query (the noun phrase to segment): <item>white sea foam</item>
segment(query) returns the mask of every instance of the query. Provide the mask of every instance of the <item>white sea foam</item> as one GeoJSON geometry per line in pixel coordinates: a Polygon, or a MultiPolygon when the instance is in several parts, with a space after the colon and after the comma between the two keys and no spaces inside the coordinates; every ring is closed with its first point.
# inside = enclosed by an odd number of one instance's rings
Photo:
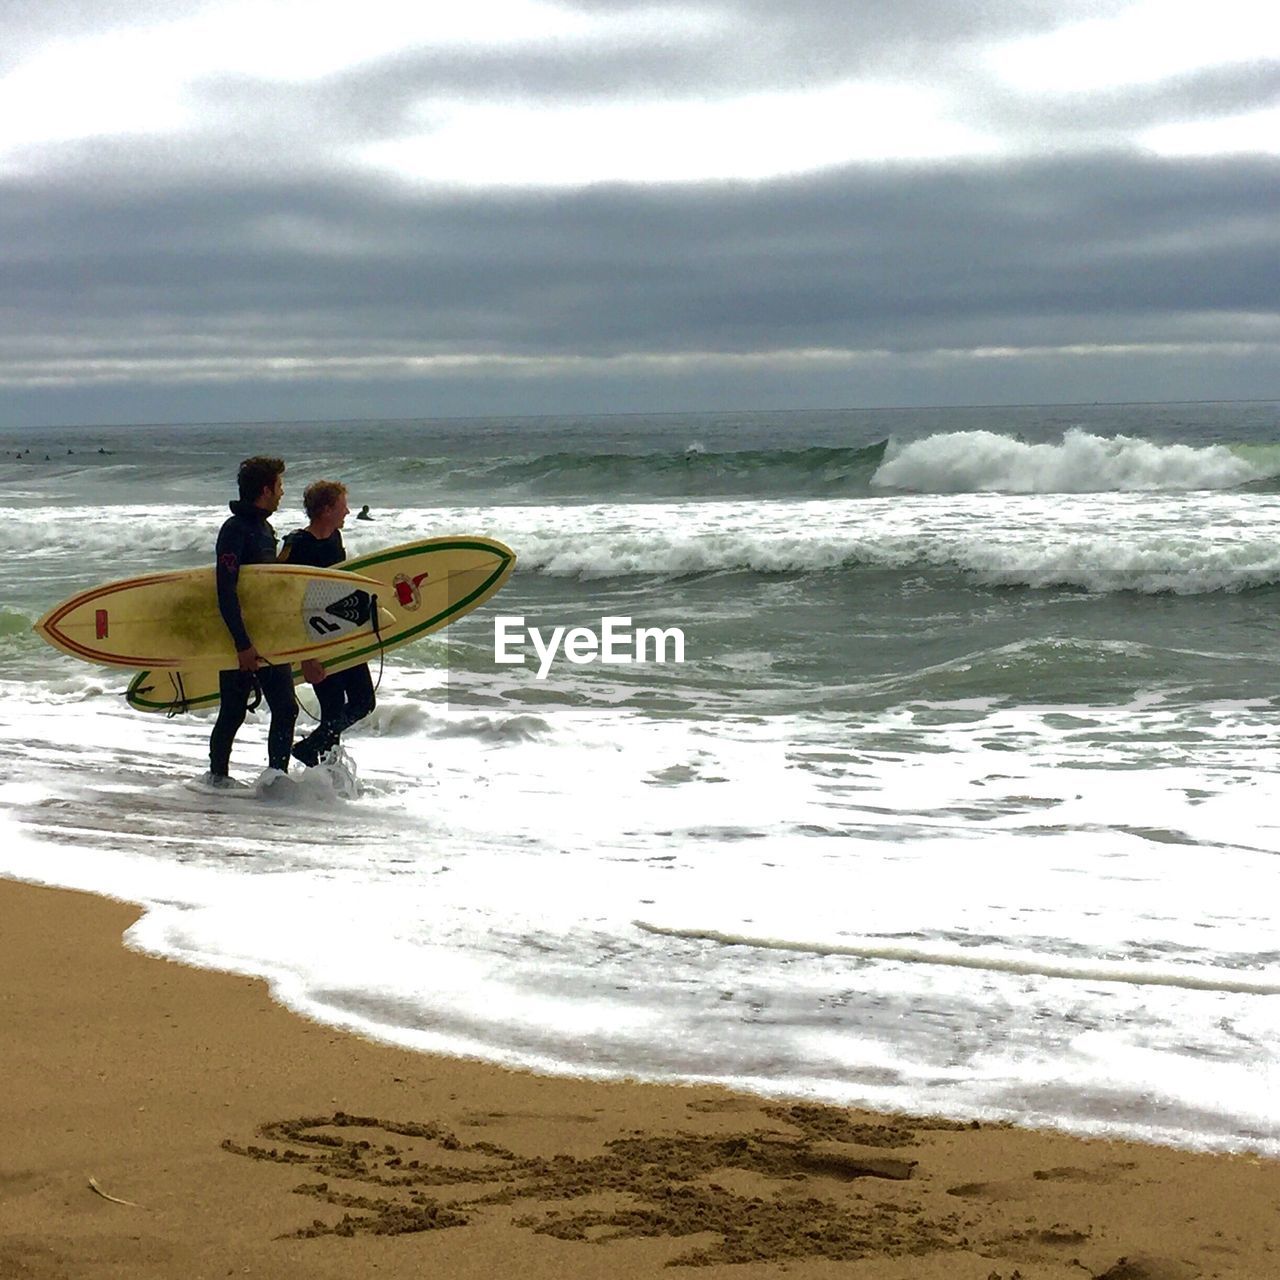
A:
{"type": "Polygon", "coordinates": [[[1006,949],[975,955],[956,948],[932,949],[866,943],[860,944],[793,940],[721,932],[713,929],[677,928],[636,920],[634,925],[646,932],[666,937],[818,956],[836,956],[908,964],[918,964],[971,969],[985,972],[1045,977],[1082,982],[1124,983],[1143,987],[1164,986],[1189,990],[1272,996],[1280,994],[1280,980],[1252,979],[1202,967],[1175,972],[1155,968],[1111,963],[1074,964],[1012,954],[1006,949]]]}
{"type": "MultiPolygon", "coordinates": [[[[1270,905],[1280,884],[1280,845],[1267,776],[1241,744],[1262,743],[1266,703],[1217,707],[1218,733],[1180,739],[1176,709],[1147,698],[1092,713],[1105,738],[1059,707],[1015,710],[972,704],[949,726],[916,704],[853,723],[791,717],[693,726],[622,714],[457,712],[422,704],[403,734],[349,733],[367,791],[349,802],[320,776],[304,775],[283,804],[265,804],[250,791],[209,796],[173,780],[201,771],[208,723],[138,719],[105,699],[91,714],[77,705],[0,703],[0,871],[111,894],[148,906],[130,939],[143,950],[266,977],[292,1008],[402,1044],[578,1073],[721,1080],[766,1091],[962,1115],[1032,1116],[1073,1128],[1274,1152],[1280,1060],[1280,952],[1270,905]],[[1239,1092],[1207,1089],[1207,1066],[1235,1060],[1245,1040],[1239,1092]],[[1155,750],[1162,769],[1131,768],[1155,750]]],[[[238,741],[234,768],[261,767],[264,727],[256,716],[238,741]]],[[[403,703],[393,686],[380,695],[391,716],[403,703]]]]}
{"type": "Polygon", "coordinates": [[[38,509],[0,508],[0,551],[21,554],[23,560],[37,564],[69,557],[92,561],[98,556],[112,557],[117,563],[150,565],[153,559],[167,566],[182,567],[211,561],[212,542],[225,515],[205,506],[52,506],[38,509]]]}
{"type": "Polygon", "coordinates": [[[1078,493],[1228,489],[1268,474],[1225,447],[1157,443],[1127,436],[1101,437],[1076,428],[1067,432],[1060,443],[1030,443],[988,431],[942,433],[905,444],[882,463],[871,480],[874,486],[937,494],[985,492],[1018,493],[1078,493]]]}
{"type": "Polygon", "coordinates": [[[652,504],[625,507],[558,509],[553,532],[537,508],[494,512],[500,535],[519,548],[522,570],[586,579],[617,576],[746,570],[761,573],[818,572],[845,569],[905,571],[952,570],[993,585],[1070,585],[1094,591],[1191,594],[1241,590],[1280,581],[1280,499],[1272,495],[1168,494],[1156,501],[1119,494],[1007,497],[996,500],[986,495],[922,496],[767,505],[725,502],[686,507],[652,504]]]}
{"type": "MultiPolygon", "coordinates": [[[[729,502],[401,510],[380,522],[377,534],[347,532],[348,554],[356,557],[375,545],[463,531],[481,532],[510,543],[518,552],[520,572],[583,579],[739,571],[763,573],[816,572],[856,568],[897,571],[929,569],[964,572],[985,583],[1038,587],[1060,584],[1100,591],[1191,594],[1236,591],[1280,581],[1280,494],[1166,493],[1157,499],[1117,493],[996,496],[984,494],[912,495],[856,500],[815,500],[774,504],[729,502]]],[[[62,509],[35,514],[0,511],[0,551],[35,543],[15,605],[41,609],[80,580],[86,560],[118,565],[122,546],[128,545],[132,572],[205,564],[217,522],[197,509],[62,509]]]]}

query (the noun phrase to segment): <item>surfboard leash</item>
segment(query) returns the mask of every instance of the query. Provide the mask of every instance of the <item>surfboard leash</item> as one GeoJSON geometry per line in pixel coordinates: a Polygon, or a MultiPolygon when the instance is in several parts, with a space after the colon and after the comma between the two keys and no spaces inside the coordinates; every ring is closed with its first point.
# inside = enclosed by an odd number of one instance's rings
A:
{"type": "Polygon", "coordinates": [[[385,659],[385,644],[383,640],[380,624],[378,595],[373,594],[371,598],[371,605],[372,623],[374,634],[378,644],[379,660],[379,670],[377,678],[374,684],[374,695],[379,690],[384,671],[385,659]]]}
{"type": "Polygon", "coordinates": [[[181,671],[170,672],[171,683],[175,686],[176,696],[167,713],[167,718],[173,718],[178,715],[187,712],[190,708],[181,671]]]}
{"type": "MultiPolygon", "coordinates": [[[[297,688],[295,685],[294,695],[295,706],[298,710],[306,715],[308,719],[314,723],[319,724],[321,717],[314,714],[309,709],[301,700],[298,694],[297,688]]],[[[313,690],[316,686],[312,686],[313,690]]]]}
{"type": "Polygon", "coordinates": [[[246,713],[254,713],[261,704],[263,697],[262,689],[257,672],[255,670],[251,675],[251,696],[246,706],[246,713]]]}

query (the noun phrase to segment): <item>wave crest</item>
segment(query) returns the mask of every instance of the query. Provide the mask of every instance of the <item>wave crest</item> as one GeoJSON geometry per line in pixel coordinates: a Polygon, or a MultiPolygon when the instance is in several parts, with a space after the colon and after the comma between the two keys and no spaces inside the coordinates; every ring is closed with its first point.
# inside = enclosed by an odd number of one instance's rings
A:
{"type": "Polygon", "coordinates": [[[937,434],[902,446],[874,472],[871,487],[923,493],[1067,493],[1181,491],[1229,489],[1268,477],[1267,462],[1280,470],[1280,458],[1255,455],[1259,464],[1226,445],[1195,446],[1154,442],[1126,436],[1105,437],[1072,428],[1059,443],[1034,443],[984,430],[937,434]]]}

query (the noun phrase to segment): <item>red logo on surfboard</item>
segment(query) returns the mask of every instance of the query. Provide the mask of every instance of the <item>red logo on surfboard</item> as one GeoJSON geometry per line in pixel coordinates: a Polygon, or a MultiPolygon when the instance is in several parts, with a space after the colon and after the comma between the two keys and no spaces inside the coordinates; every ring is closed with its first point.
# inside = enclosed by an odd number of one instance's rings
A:
{"type": "Polygon", "coordinates": [[[398,602],[403,608],[411,611],[417,609],[421,605],[420,584],[430,575],[425,572],[411,578],[401,573],[394,578],[393,583],[398,602]]]}

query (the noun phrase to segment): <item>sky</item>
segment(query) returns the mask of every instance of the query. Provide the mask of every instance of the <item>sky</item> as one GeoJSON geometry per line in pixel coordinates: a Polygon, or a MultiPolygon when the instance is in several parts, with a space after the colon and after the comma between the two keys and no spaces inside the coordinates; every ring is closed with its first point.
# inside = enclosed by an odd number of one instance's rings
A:
{"type": "Polygon", "coordinates": [[[58,0],[0,3],[0,425],[207,421],[1280,398],[1280,9],[1264,0],[1155,0],[1088,4],[1067,0],[785,0],[470,0],[463,6],[404,0],[58,0]]]}

